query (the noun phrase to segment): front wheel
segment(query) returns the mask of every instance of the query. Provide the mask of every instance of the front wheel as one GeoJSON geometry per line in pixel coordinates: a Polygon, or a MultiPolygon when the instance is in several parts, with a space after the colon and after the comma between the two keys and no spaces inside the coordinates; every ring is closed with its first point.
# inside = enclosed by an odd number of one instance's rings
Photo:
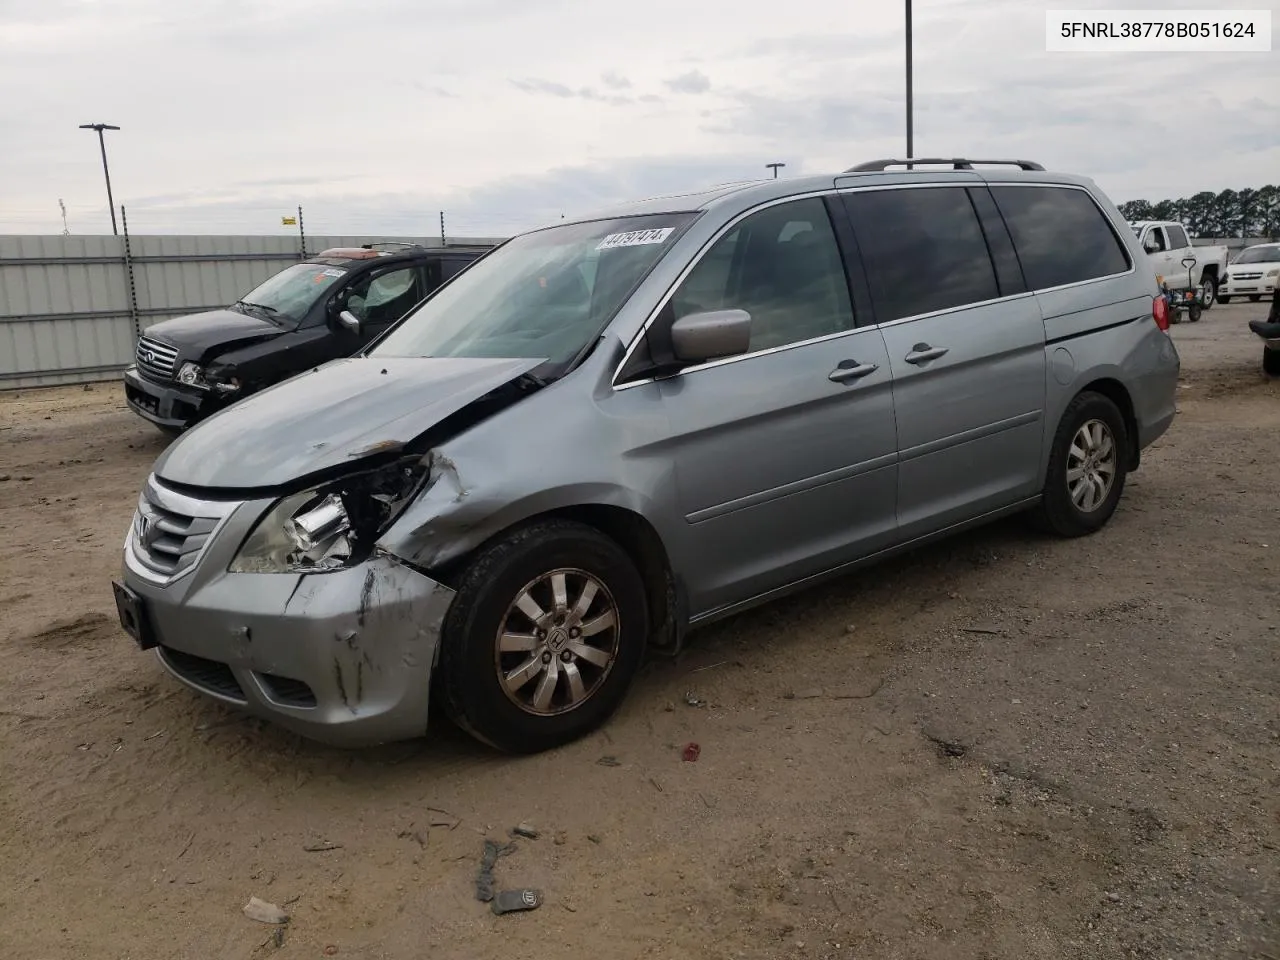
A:
{"type": "Polygon", "coordinates": [[[617,542],[591,527],[571,521],[553,520],[530,525],[483,549],[465,571],[443,625],[439,681],[446,711],[458,725],[480,740],[509,753],[534,753],[572,741],[600,726],[620,705],[640,662],[648,632],[648,606],[643,578],[617,542]]]}
{"type": "Polygon", "coordinates": [[[1275,350],[1268,348],[1264,348],[1263,355],[1263,370],[1267,375],[1275,377],[1280,377],[1280,350],[1275,350]]]}
{"type": "Polygon", "coordinates": [[[1123,416],[1114,402],[1103,394],[1087,391],[1075,397],[1064,413],[1055,435],[1036,519],[1041,527],[1062,537],[1076,537],[1094,533],[1107,523],[1117,507],[1127,476],[1126,452],[1129,448],[1128,432],[1123,416]]]}
{"type": "Polygon", "coordinates": [[[1213,305],[1217,298],[1217,283],[1214,277],[1210,276],[1202,277],[1202,281],[1199,292],[1199,296],[1203,309],[1207,310],[1213,305]]]}

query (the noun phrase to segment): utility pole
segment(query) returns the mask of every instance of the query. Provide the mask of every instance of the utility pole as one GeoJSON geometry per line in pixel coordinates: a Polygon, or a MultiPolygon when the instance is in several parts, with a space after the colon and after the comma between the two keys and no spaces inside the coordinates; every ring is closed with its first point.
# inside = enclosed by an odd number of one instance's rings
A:
{"type": "Polygon", "coordinates": [[[766,168],[772,169],[774,179],[778,178],[778,169],[786,166],[785,162],[773,162],[765,165],[766,168]]]}
{"type": "Polygon", "coordinates": [[[440,211],[439,213],[440,235],[442,247],[447,246],[447,242],[445,228],[445,224],[444,211],[440,211]]]}
{"type": "Polygon", "coordinates": [[[912,0],[905,0],[905,42],[906,106],[906,155],[908,159],[914,157],[913,128],[913,103],[912,36],[912,0]]]}
{"type": "Polygon", "coordinates": [[[80,124],[80,129],[96,130],[99,138],[103,166],[113,230],[113,235],[118,235],[114,205],[112,194],[105,148],[104,131],[108,130],[117,131],[121,129],[117,126],[102,123],[80,124]]]}

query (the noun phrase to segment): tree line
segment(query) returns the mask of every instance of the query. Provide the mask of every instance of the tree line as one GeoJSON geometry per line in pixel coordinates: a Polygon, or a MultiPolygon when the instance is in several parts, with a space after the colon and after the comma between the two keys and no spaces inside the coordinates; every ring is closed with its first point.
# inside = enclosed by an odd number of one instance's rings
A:
{"type": "Polygon", "coordinates": [[[1188,198],[1158,201],[1134,200],[1118,205],[1120,211],[1129,221],[1152,220],[1182,222],[1192,237],[1266,237],[1272,240],[1280,239],[1280,186],[1268,185],[1257,189],[1225,190],[1219,193],[1204,191],[1188,198]]]}

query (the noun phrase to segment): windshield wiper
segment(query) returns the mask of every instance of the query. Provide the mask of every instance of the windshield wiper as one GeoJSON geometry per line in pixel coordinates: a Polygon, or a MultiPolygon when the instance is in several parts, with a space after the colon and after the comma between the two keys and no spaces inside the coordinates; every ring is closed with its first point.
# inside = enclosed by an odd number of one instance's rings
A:
{"type": "Polygon", "coordinates": [[[236,304],[248,310],[258,310],[264,312],[268,319],[275,320],[279,311],[277,309],[267,305],[242,300],[238,300],[236,304]]]}

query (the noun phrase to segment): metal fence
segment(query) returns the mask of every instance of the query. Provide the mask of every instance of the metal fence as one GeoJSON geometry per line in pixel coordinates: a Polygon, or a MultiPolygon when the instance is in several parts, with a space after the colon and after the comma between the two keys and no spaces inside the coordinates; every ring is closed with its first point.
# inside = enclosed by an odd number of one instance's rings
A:
{"type": "MultiPolygon", "coordinates": [[[[137,335],[149,325],[176,316],[226,306],[287,265],[302,259],[302,249],[297,236],[31,236],[0,236],[0,389],[113,379],[131,360],[137,335]]],[[[312,255],[325,248],[403,239],[435,248],[443,245],[440,237],[306,237],[306,252],[312,255]]],[[[449,238],[448,243],[493,243],[499,238],[449,238]]]]}

